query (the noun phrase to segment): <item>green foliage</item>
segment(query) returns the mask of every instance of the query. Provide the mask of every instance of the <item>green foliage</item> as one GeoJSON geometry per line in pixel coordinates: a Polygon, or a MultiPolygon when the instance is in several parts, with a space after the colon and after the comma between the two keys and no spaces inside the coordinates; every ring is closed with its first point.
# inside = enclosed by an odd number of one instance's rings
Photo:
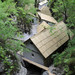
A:
{"type": "Polygon", "coordinates": [[[25,45],[20,41],[15,39],[16,34],[18,36],[20,36],[21,31],[20,33],[19,30],[17,26],[17,24],[19,25],[23,25],[24,23],[25,27],[30,27],[30,24],[31,18],[28,18],[31,17],[28,12],[33,13],[37,12],[36,11],[36,10],[33,5],[34,1],[35,0],[0,0],[0,63],[1,61],[4,65],[4,73],[7,75],[11,75],[16,72],[18,71],[19,67],[19,65],[18,60],[16,56],[16,52],[20,50],[21,51],[23,51],[25,49],[25,45]],[[15,19],[10,17],[12,16],[16,16],[17,18],[16,22],[12,20],[15,19]],[[29,6],[27,10],[26,9],[27,4],[29,6]],[[27,17],[28,15],[29,17],[27,17]],[[30,6],[31,5],[33,6],[30,6]]]}
{"type": "Polygon", "coordinates": [[[19,10],[18,14],[22,16],[18,16],[17,19],[18,23],[18,27],[21,28],[21,25],[25,28],[20,30],[24,30],[23,33],[26,29],[26,27],[29,31],[30,33],[31,26],[30,22],[31,24],[31,16],[26,13],[28,12],[26,11],[21,7],[17,7],[18,12],[19,10]],[[28,15],[29,17],[26,16],[28,15]]]}
{"type": "Polygon", "coordinates": [[[34,14],[35,12],[36,14],[36,8],[35,10],[34,3],[36,1],[32,0],[17,0],[16,3],[17,3],[17,7],[22,7],[23,9],[23,11],[24,9],[27,14],[30,12],[34,14]]]}
{"type": "MultiPolygon", "coordinates": [[[[53,13],[53,16],[59,21],[63,20],[66,24],[67,22],[67,25],[70,29],[71,27],[71,29],[75,34],[75,20],[74,22],[75,18],[75,12],[74,14],[75,8],[74,9],[75,5],[75,1],[73,0],[50,0],[49,6],[53,13]]],[[[71,75],[75,74],[75,36],[73,39],[68,42],[68,46],[61,54],[57,53],[54,55],[53,54],[54,60],[54,65],[56,66],[60,65],[64,67],[64,71],[66,72],[66,75],[71,75]]]]}
{"type": "Polygon", "coordinates": [[[10,51],[6,49],[5,49],[0,46],[0,55],[1,53],[0,58],[0,63],[1,61],[4,65],[4,70],[5,72],[4,73],[8,75],[13,75],[11,74],[19,70],[19,66],[18,63],[19,65],[17,58],[15,56],[15,52],[14,54],[10,51]],[[15,70],[15,71],[14,72],[14,70],[15,70]]]}
{"type": "Polygon", "coordinates": [[[66,73],[66,75],[69,75],[74,74],[75,70],[74,66],[75,68],[75,37],[73,40],[69,41],[68,46],[68,48],[65,48],[67,49],[60,54],[58,53],[52,56],[55,57],[54,60],[54,65],[56,66],[60,65],[64,66],[64,70],[66,73]]]}
{"type": "MultiPolygon", "coordinates": [[[[16,7],[16,3],[12,0],[6,0],[3,2],[0,0],[0,63],[1,61],[4,65],[4,73],[9,75],[13,75],[11,74],[17,71],[19,67],[17,66],[19,66],[18,61],[18,59],[16,57],[16,52],[20,50],[23,51],[24,47],[20,46],[23,45],[24,45],[21,41],[15,40],[14,37],[18,34],[20,33],[18,32],[19,30],[17,27],[16,22],[13,21],[13,18],[10,17],[12,14],[16,16],[19,16],[18,12],[19,12],[16,7]]],[[[24,11],[23,14],[25,14],[24,11]]]]}
{"type": "Polygon", "coordinates": [[[32,0],[15,0],[15,2],[16,2],[18,7],[25,7],[25,5],[35,4],[33,3],[36,1],[32,0]]]}
{"type": "Polygon", "coordinates": [[[49,5],[51,10],[53,11],[54,15],[53,15],[58,21],[65,20],[63,21],[68,23],[68,27],[75,27],[75,23],[74,18],[75,20],[75,13],[74,15],[75,7],[74,9],[75,5],[75,1],[73,0],[50,0],[50,1],[49,5]]]}
{"type": "Polygon", "coordinates": [[[36,9],[34,7],[34,0],[18,0],[17,3],[18,17],[17,18],[18,24],[17,24],[21,31],[24,32],[25,32],[26,29],[30,34],[31,25],[31,22],[32,18],[30,14],[29,13],[35,14],[36,13],[36,9]]]}

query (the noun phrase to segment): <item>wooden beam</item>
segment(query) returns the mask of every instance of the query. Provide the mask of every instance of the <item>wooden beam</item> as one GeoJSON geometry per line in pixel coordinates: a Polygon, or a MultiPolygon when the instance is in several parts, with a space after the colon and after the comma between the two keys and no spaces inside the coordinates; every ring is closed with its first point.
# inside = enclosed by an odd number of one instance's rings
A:
{"type": "Polygon", "coordinates": [[[47,71],[49,75],[55,75],[51,73],[48,67],[42,65],[37,63],[25,58],[26,57],[22,57],[23,60],[27,62],[36,66],[42,69],[47,71]]]}

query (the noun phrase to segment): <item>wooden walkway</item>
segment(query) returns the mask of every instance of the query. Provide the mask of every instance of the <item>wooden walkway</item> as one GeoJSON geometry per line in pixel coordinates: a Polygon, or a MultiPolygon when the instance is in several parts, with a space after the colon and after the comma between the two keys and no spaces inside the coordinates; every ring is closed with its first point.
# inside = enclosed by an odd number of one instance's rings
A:
{"type": "Polygon", "coordinates": [[[22,58],[23,60],[27,62],[36,66],[42,69],[47,71],[49,75],[54,75],[56,74],[52,74],[49,70],[49,68],[40,64],[34,62],[23,57],[22,58]]]}

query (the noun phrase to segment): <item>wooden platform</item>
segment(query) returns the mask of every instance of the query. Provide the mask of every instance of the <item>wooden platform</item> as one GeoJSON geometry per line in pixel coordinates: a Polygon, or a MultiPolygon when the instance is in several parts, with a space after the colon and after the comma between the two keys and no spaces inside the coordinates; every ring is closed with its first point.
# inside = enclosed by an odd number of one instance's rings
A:
{"type": "Polygon", "coordinates": [[[22,57],[23,60],[27,62],[36,66],[42,69],[47,71],[49,75],[54,75],[56,74],[52,74],[49,70],[49,68],[40,64],[34,62],[25,58],[26,57],[22,57]]]}

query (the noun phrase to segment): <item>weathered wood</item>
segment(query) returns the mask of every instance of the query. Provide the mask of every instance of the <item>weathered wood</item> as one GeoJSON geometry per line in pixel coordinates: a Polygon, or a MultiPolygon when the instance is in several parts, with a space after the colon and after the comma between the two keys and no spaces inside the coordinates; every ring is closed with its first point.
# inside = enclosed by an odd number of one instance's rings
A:
{"type": "Polygon", "coordinates": [[[50,7],[44,6],[40,9],[40,12],[46,15],[51,16],[52,16],[50,11],[49,8],[50,7]]]}
{"type": "Polygon", "coordinates": [[[36,12],[38,13],[38,16],[40,16],[41,20],[47,21],[51,23],[57,24],[58,22],[51,16],[49,16],[40,12],[36,12]]]}
{"type": "Polygon", "coordinates": [[[49,55],[52,54],[54,51],[57,50],[59,47],[62,46],[65,42],[68,41],[69,38],[67,33],[67,28],[64,22],[62,21],[53,26],[51,26],[47,24],[44,22],[41,23],[40,26],[38,26],[37,31],[41,31],[37,33],[37,34],[30,38],[31,40],[34,44],[37,47],[41,54],[43,55],[44,57],[47,58],[49,55]],[[45,27],[48,27],[48,28],[45,27]],[[51,28],[51,31],[50,31],[51,28]],[[49,28],[49,29],[48,29],[49,28]]]}
{"type": "Polygon", "coordinates": [[[49,75],[55,75],[50,72],[48,67],[42,65],[32,61],[27,59],[23,57],[22,58],[23,60],[27,62],[36,66],[42,69],[47,71],[49,75]]]}

